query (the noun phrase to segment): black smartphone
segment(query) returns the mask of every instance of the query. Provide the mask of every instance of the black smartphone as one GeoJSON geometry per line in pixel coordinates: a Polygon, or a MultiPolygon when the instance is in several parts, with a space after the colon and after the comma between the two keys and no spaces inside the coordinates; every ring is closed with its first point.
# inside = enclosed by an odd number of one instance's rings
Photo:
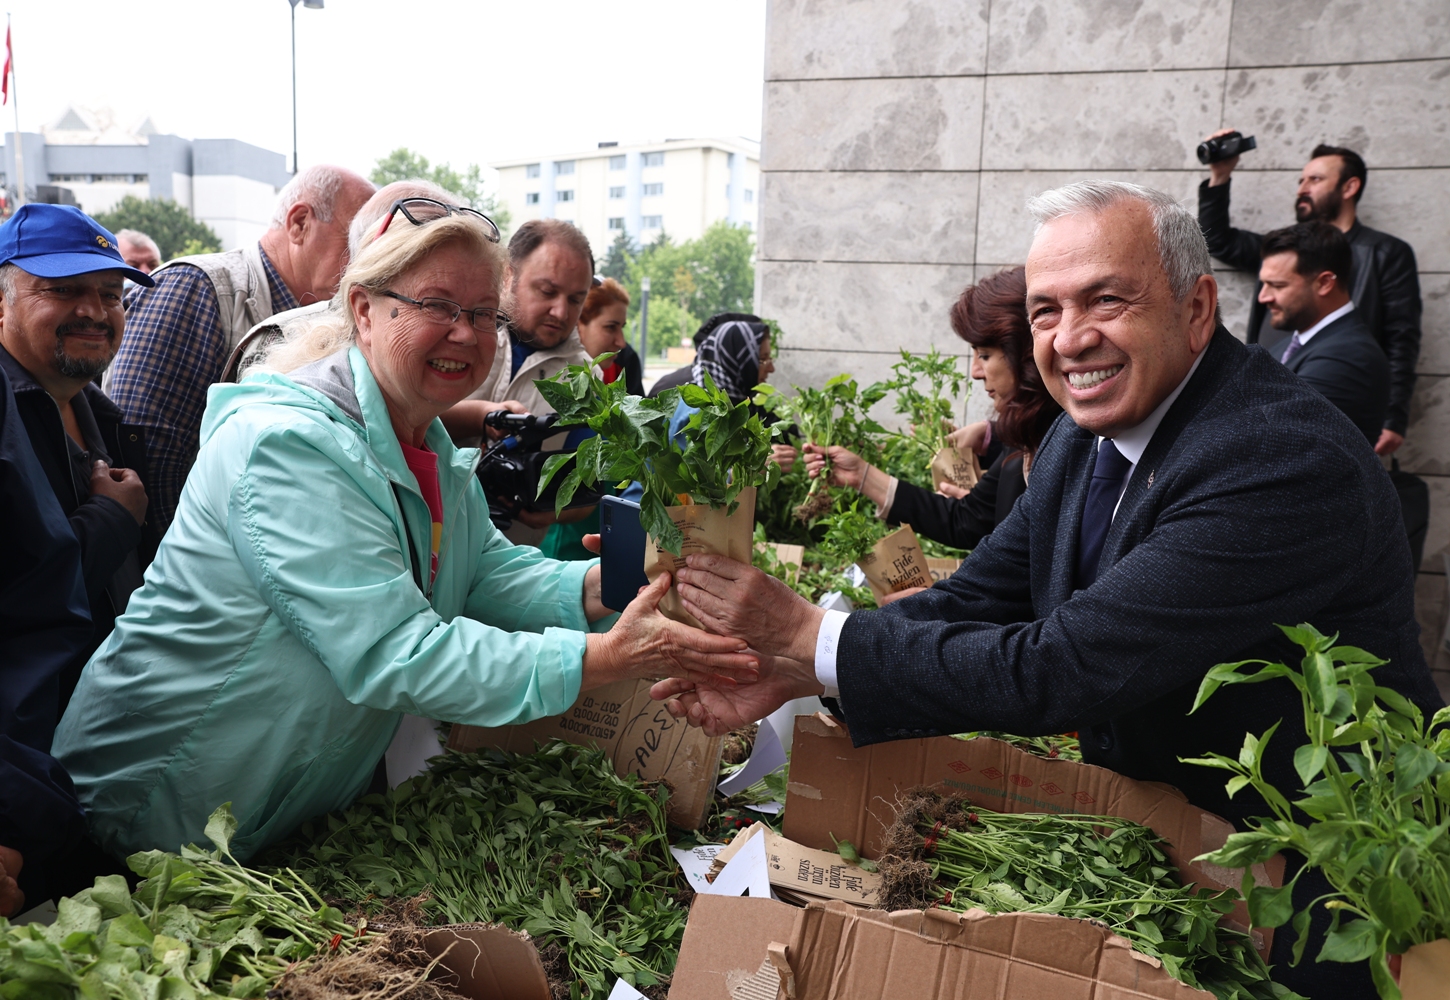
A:
{"type": "Polygon", "coordinates": [[[601,602],[610,610],[621,611],[637,596],[638,590],[649,583],[643,568],[648,535],[640,524],[638,503],[606,495],[600,502],[601,552],[601,602]]]}

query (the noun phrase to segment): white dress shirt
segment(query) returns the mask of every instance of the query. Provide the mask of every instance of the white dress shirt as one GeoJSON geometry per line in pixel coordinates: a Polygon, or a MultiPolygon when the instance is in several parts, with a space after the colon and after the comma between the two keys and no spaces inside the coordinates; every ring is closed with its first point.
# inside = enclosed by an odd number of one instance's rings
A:
{"type": "Polygon", "coordinates": [[[1328,314],[1308,330],[1297,334],[1301,347],[1308,344],[1311,338],[1328,325],[1355,309],[1355,304],[1351,301],[1328,314]]]}
{"type": "MultiPolygon", "coordinates": [[[[1138,425],[1120,433],[1113,438],[1114,444],[1132,466],[1124,480],[1124,491],[1151,439],[1168,411],[1180,395],[1196,371],[1207,350],[1196,358],[1187,374],[1167,397],[1138,425]]],[[[836,662],[840,633],[848,616],[844,611],[827,611],[821,622],[816,643],[815,672],[817,679],[825,688],[825,697],[836,697],[839,693],[836,662]]],[[[1327,317],[1301,338],[1301,343],[1328,323],[1342,315],[1348,309],[1341,309],[1327,317]]]]}

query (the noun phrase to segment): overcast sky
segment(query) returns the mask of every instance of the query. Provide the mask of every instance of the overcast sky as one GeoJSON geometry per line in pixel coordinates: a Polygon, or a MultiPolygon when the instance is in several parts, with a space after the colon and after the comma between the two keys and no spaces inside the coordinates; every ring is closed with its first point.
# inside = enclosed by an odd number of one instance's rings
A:
{"type": "MultiPolygon", "coordinates": [[[[765,0],[348,0],[326,0],[325,10],[297,8],[298,120],[300,163],[334,162],[365,172],[378,157],[401,144],[454,165],[588,148],[603,140],[628,141],[700,136],[760,138],[765,0]]],[[[69,104],[114,110],[117,122],[129,127],[148,114],[160,130],[191,138],[237,138],[289,155],[291,150],[290,9],[287,0],[10,0],[22,131],[32,132],[57,118],[69,104]]],[[[14,131],[13,109],[3,107],[3,132],[14,131]]]]}

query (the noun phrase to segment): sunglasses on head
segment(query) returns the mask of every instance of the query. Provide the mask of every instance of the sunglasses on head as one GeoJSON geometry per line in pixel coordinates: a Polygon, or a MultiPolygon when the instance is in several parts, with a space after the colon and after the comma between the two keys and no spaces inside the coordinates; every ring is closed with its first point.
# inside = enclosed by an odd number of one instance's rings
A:
{"type": "Polygon", "coordinates": [[[472,208],[452,205],[430,198],[422,197],[414,197],[396,200],[383,221],[376,235],[380,237],[387,231],[395,217],[400,214],[414,226],[423,226],[430,222],[456,214],[472,216],[484,222],[490,234],[487,238],[496,243],[500,242],[500,233],[495,223],[486,215],[472,208]]]}

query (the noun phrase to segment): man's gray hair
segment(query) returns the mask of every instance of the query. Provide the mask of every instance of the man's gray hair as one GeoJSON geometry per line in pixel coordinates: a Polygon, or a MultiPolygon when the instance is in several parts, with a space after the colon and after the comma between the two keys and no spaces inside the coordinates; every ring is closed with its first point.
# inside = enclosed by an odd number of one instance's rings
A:
{"type": "Polygon", "coordinates": [[[13,300],[15,289],[15,274],[19,269],[17,265],[8,262],[0,266],[0,297],[9,302],[13,300]]]}
{"type": "Polygon", "coordinates": [[[428,198],[454,206],[466,206],[466,201],[453,193],[430,181],[422,179],[408,179],[390,183],[379,189],[359,210],[349,227],[348,242],[350,258],[355,258],[363,245],[371,239],[394,203],[402,199],[419,197],[428,198]]]}
{"type": "Polygon", "coordinates": [[[129,229],[121,229],[114,234],[118,242],[128,242],[143,247],[156,255],[157,261],[161,260],[161,253],[158,245],[150,236],[137,230],[129,229]]]}
{"type": "Polygon", "coordinates": [[[315,165],[295,175],[279,192],[270,227],[275,230],[285,227],[287,215],[292,207],[299,204],[307,204],[322,223],[331,222],[334,216],[337,197],[348,178],[348,172],[331,165],[315,165]]]}
{"type": "Polygon", "coordinates": [[[1085,180],[1050,190],[1028,200],[1026,208],[1036,221],[1038,230],[1047,223],[1062,217],[1081,214],[1097,214],[1126,199],[1146,204],[1151,212],[1161,262],[1176,301],[1182,302],[1192,291],[1199,277],[1213,272],[1210,255],[1197,218],[1185,207],[1163,192],[1133,183],[1102,180],[1085,180]]]}

